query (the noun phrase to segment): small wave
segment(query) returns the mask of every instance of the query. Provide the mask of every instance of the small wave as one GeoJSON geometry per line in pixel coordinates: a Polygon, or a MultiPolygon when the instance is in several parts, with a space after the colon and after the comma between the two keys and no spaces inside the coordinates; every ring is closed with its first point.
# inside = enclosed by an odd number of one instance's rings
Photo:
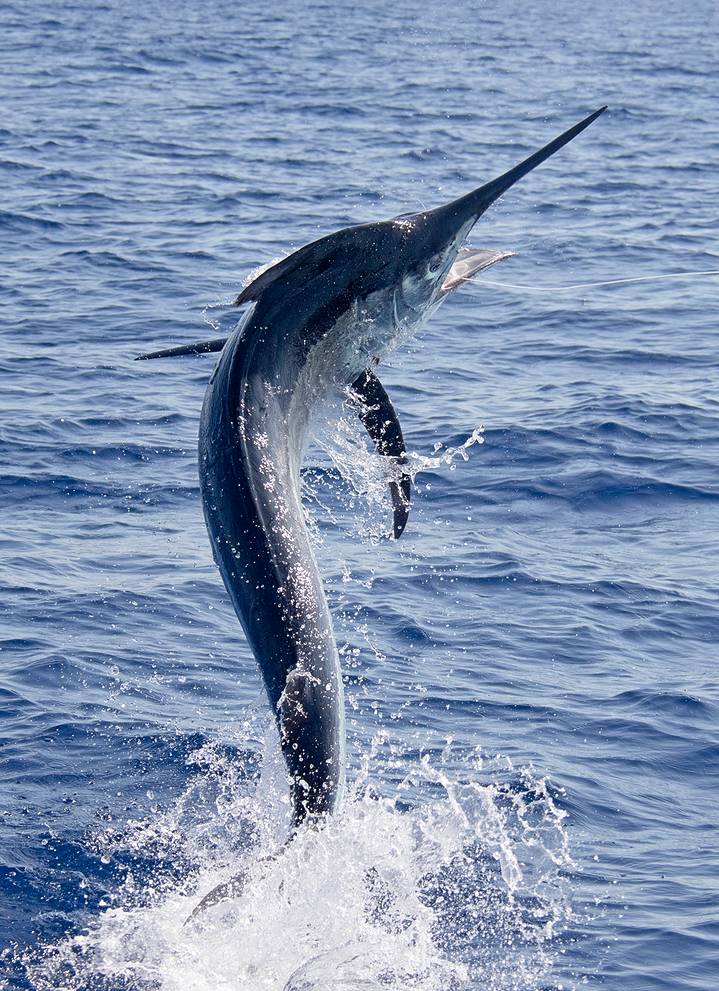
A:
{"type": "Polygon", "coordinates": [[[716,710],[716,706],[693,695],[679,691],[675,692],[646,689],[635,689],[621,693],[613,701],[638,709],[681,716],[692,715],[710,715],[716,710]]]}
{"type": "Polygon", "coordinates": [[[151,263],[146,259],[133,260],[114,252],[106,251],[91,251],[84,249],[64,251],[62,257],[77,259],[99,268],[116,268],[125,271],[138,271],[144,274],[151,273],[163,273],[167,271],[166,267],[155,262],[151,263]]]}
{"type": "Polygon", "coordinates": [[[127,461],[137,463],[148,462],[158,458],[182,456],[186,453],[184,449],[168,447],[128,444],[120,446],[97,446],[84,445],[65,449],[59,452],[59,457],[68,461],[85,461],[91,458],[98,461],[127,461]]]}
{"type": "Polygon", "coordinates": [[[10,172],[42,172],[42,166],[36,165],[31,163],[8,159],[0,160],[0,170],[10,172]]]}
{"type": "Polygon", "coordinates": [[[509,478],[486,484],[484,494],[494,502],[505,502],[509,499],[526,498],[553,498],[570,504],[578,509],[585,510],[599,509],[606,512],[614,503],[640,501],[643,507],[671,502],[696,501],[713,501],[719,499],[719,492],[709,487],[661,480],[647,476],[608,470],[585,469],[580,471],[568,472],[555,476],[538,475],[530,480],[525,478],[509,478]]]}
{"type": "Polygon", "coordinates": [[[16,213],[8,211],[0,211],[0,229],[4,229],[10,231],[23,232],[39,230],[45,231],[56,230],[63,230],[65,225],[57,221],[21,213],[16,213]]]}
{"type": "Polygon", "coordinates": [[[66,499],[100,499],[125,500],[129,503],[135,500],[138,504],[155,505],[161,504],[178,497],[196,497],[199,486],[194,484],[189,486],[177,485],[147,484],[139,488],[127,484],[103,482],[96,478],[89,479],[43,472],[24,475],[4,475],[0,484],[0,489],[6,498],[13,497],[18,500],[48,499],[54,502],[59,497],[66,499]]]}

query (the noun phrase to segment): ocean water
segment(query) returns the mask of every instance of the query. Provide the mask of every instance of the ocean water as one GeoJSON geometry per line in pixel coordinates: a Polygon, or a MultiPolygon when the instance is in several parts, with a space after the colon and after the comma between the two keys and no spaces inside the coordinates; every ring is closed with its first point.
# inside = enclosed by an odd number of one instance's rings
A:
{"type": "Polygon", "coordinates": [[[37,2],[0,3],[0,291],[3,304],[0,409],[0,987],[12,988],[317,991],[323,989],[711,991],[719,979],[719,688],[717,683],[719,519],[718,279],[710,275],[545,292],[553,287],[717,269],[719,16],[715,4],[632,3],[341,3],[37,2]],[[253,269],[328,231],[441,203],[494,176],[603,103],[611,109],[584,134],[512,190],[479,222],[470,243],[518,253],[447,301],[420,335],[379,370],[399,412],[416,475],[413,513],[401,542],[383,540],[390,512],[381,470],[350,414],[337,403],[322,413],[305,472],[307,507],[346,676],[350,778],[343,810],[325,831],[300,837],[277,861],[262,860],[284,836],[288,801],[271,720],[255,666],[213,563],[202,517],[196,459],[198,416],[213,356],[135,365],[139,351],[215,336],[227,302],[253,269]],[[251,871],[246,893],[183,925],[201,895],[242,868],[251,871]]]}

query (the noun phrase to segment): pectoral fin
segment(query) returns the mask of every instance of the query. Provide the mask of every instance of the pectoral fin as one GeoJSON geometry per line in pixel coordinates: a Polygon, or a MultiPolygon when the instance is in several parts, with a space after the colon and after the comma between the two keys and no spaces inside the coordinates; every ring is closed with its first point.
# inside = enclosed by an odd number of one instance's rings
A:
{"type": "MultiPolygon", "coordinates": [[[[393,458],[400,466],[407,463],[401,426],[389,396],[375,374],[367,368],[353,383],[351,388],[357,398],[357,408],[358,414],[374,443],[378,454],[393,458]]],[[[392,480],[389,485],[393,506],[393,537],[398,540],[404,530],[408,519],[411,496],[411,476],[403,471],[398,481],[392,480]]],[[[147,360],[159,358],[201,354],[221,351],[227,339],[221,338],[159,350],[140,355],[134,360],[147,360]]]]}
{"type": "MultiPolygon", "coordinates": [[[[388,395],[381,383],[374,373],[367,368],[352,384],[351,389],[357,397],[358,414],[374,443],[377,452],[384,456],[394,458],[399,465],[406,465],[407,461],[402,431],[396,412],[388,395]]],[[[393,505],[394,516],[393,525],[393,537],[398,540],[404,530],[409,516],[411,493],[411,475],[404,471],[398,481],[392,480],[389,484],[393,505]]]]}

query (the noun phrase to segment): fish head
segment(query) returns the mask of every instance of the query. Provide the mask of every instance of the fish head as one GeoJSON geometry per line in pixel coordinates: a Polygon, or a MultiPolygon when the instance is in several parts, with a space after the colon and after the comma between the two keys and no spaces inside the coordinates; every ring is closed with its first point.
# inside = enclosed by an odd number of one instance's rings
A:
{"type": "Polygon", "coordinates": [[[403,311],[425,317],[452,292],[480,272],[513,254],[509,251],[465,247],[466,239],[484,213],[504,192],[588,127],[607,107],[602,107],[508,171],[461,197],[432,210],[399,216],[390,221],[398,229],[397,286],[403,311]]]}

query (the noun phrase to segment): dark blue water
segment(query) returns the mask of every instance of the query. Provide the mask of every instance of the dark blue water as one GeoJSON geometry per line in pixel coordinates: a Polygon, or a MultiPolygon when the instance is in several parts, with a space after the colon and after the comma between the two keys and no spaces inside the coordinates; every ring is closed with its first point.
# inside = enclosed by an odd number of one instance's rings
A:
{"type": "Polygon", "coordinates": [[[38,3],[0,4],[3,56],[0,83],[0,277],[2,292],[0,683],[0,963],[6,988],[140,989],[493,988],[714,989],[719,975],[719,710],[717,278],[670,280],[553,293],[501,288],[491,282],[540,288],[718,268],[717,7],[712,3],[495,4],[387,3],[38,3]],[[329,409],[305,476],[309,511],[347,677],[350,783],[345,809],[330,830],[297,842],[282,862],[257,872],[244,900],[217,909],[200,930],[181,926],[202,893],[275,846],[286,820],[284,787],[269,715],[255,667],[213,564],[202,518],[195,455],[199,411],[212,357],[134,365],[137,352],[216,335],[209,322],[253,269],[334,228],[435,205],[489,179],[605,101],[611,112],[492,208],[471,241],[519,253],[446,302],[417,341],[397,354],[383,373],[419,471],[411,525],[399,544],[378,539],[390,516],[380,471],[348,413],[329,409]],[[456,451],[484,423],[484,442],[456,451]]]}

